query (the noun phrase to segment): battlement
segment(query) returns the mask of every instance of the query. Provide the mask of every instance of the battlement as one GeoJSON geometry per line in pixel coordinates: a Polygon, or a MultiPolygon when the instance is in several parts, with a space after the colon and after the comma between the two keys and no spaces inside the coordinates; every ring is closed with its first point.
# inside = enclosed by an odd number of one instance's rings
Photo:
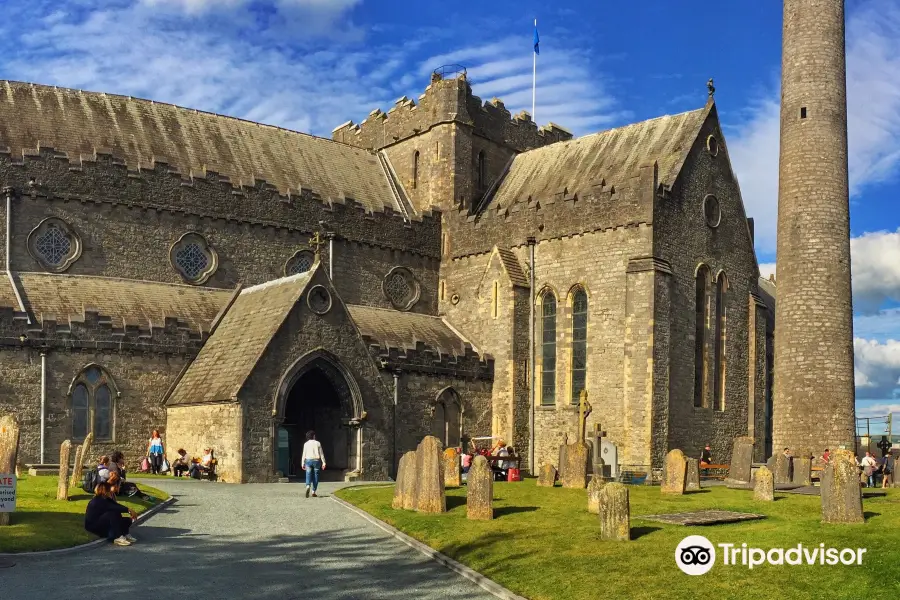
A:
{"type": "Polygon", "coordinates": [[[522,111],[513,116],[506,108],[503,102],[496,98],[486,102],[473,95],[465,70],[461,67],[453,69],[443,67],[432,74],[431,82],[417,102],[403,95],[387,112],[375,108],[359,125],[349,121],[332,130],[332,138],[336,141],[371,150],[379,150],[427,131],[440,124],[454,123],[473,128],[477,134],[519,152],[566,140],[572,139],[572,133],[557,124],[551,123],[540,128],[536,125],[527,111],[522,111]]]}
{"type": "Polygon", "coordinates": [[[371,356],[386,369],[399,369],[424,373],[434,375],[457,375],[463,373],[475,379],[493,380],[494,361],[492,357],[479,355],[467,344],[464,355],[443,354],[432,349],[421,342],[417,343],[413,346],[401,348],[387,347],[364,335],[364,340],[368,343],[371,356]]]}
{"type": "Polygon", "coordinates": [[[211,170],[183,173],[173,170],[164,157],[154,157],[148,167],[130,168],[112,152],[98,151],[92,156],[70,157],[47,146],[23,152],[21,157],[13,156],[8,148],[0,149],[0,178],[6,186],[12,186],[23,200],[40,198],[67,202],[71,201],[161,211],[268,227],[293,229],[308,233],[320,230],[323,224],[340,238],[439,257],[440,215],[429,212],[410,216],[386,206],[373,209],[357,200],[349,193],[330,195],[313,186],[299,185],[283,193],[263,179],[233,182],[228,177],[211,170]]]}

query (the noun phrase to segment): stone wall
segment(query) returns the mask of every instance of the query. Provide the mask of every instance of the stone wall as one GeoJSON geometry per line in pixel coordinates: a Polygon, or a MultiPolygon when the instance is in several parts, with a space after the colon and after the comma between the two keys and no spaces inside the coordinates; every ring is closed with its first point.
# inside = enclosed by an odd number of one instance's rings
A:
{"type": "Polygon", "coordinates": [[[178,455],[176,451],[180,448],[186,449],[188,458],[201,457],[205,448],[209,447],[213,448],[217,462],[216,474],[219,481],[230,483],[240,483],[243,479],[242,433],[243,429],[243,411],[240,403],[217,403],[185,406],[174,406],[166,408],[167,420],[165,441],[167,458],[171,463],[178,455]]]}
{"type": "MultiPolygon", "coordinates": [[[[749,306],[751,294],[756,294],[758,271],[746,215],[729,160],[727,148],[713,106],[671,192],[656,199],[654,214],[654,254],[670,263],[672,272],[671,309],[670,393],[669,448],[681,448],[687,456],[698,457],[705,443],[710,443],[715,462],[728,462],[733,438],[747,433],[751,363],[748,348],[751,339],[749,306]],[[707,265],[713,278],[724,271],[728,284],[725,300],[726,322],[725,327],[724,412],[714,409],[714,342],[715,284],[711,285],[707,295],[711,310],[705,327],[708,362],[705,407],[694,407],[694,388],[696,305],[695,275],[700,264],[707,265]],[[709,227],[704,212],[704,200],[710,193],[718,199],[722,218],[717,227],[709,227]],[[714,136],[717,143],[716,156],[707,150],[708,136],[714,136]]],[[[757,388],[756,406],[764,405],[764,389],[757,388]]],[[[753,368],[758,369],[761,363],[754,359],[753,368]]]]}

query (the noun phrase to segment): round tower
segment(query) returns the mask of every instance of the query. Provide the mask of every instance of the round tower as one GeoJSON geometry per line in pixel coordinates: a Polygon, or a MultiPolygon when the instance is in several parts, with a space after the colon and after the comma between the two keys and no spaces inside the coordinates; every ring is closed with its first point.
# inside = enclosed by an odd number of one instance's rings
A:
{"type": "Polygon", "coordinates": [[[774,369],[773,428],[773,453],[789,447],[794,454],[805,449],[818,454],[841,445],[855,448],[855,394],[850,253],[844,0],[784,0],[777,252],[777,292],[774,369]]]}

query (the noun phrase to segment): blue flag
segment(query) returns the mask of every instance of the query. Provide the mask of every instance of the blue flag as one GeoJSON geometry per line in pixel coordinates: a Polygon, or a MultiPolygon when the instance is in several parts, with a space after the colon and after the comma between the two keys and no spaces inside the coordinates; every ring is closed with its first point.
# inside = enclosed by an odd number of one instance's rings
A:
{"type": "Polygon", "coordinates": [[[540,54],[539,45],[539,36],[538,31],[536,25],[534,31],[533,45],[534,49],[534,53],[539,55],[540,54]]]}

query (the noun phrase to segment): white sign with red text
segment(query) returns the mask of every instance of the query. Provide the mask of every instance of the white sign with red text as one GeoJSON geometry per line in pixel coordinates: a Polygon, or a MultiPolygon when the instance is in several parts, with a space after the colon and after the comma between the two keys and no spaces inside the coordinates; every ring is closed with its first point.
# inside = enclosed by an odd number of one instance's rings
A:
{"type": "Polygon", "coordinates": [[[0,473],[0,512],[14,512],[16,501],[16,478],[15,473],[0,473]]]}

